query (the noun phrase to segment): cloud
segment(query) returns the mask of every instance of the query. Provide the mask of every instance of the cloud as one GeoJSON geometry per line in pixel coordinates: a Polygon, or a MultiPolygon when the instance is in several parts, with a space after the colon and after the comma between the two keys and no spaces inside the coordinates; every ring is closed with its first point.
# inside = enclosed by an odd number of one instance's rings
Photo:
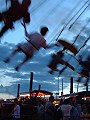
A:
{"type": "MultiPolygon", "coordinates": [[[[41,84],[41,89],[44,89],[53,92],[51,91],[57,92],[58,80],[57,82],[58,77],[58,73],[54,71],[54,75],[49,74],[48,72],[49,68],[47,66],[49,63],[51,59],[51,55],[59,50],[63,49],[63,47],[56,48],[56,47],[46,50],[42,49],[38,51],[37,52],[32,59],[31,59],[21,67],[19,72],[15,71],[14,67],[23,59],[24,59],[24,54],[20,53],[14,56],[8,64],[4,63],[3,61],[16,47],[17,43],[20,43],[25,41],[23,28],[19,23],[15,23],[15,30],[13,31],[8,31],[2,39],[2,44],[0,44],[0,76],[1,82],[0,82],[5,87],[1,88],[0,87],[0,91],[2,89],[2,92],[8,92],[8,93],[16,95],[17,93],[17,84],[20,84],[20,92],[22,92],[29,91],[30,77],[30,73],[33,72],[34,74],[34,78],[33,89],[38,89],[38,85],[41,84]]],[[[30,25],[27,26],[27,30],[34,31],[38,31],[38,28],[40,28],[40,26],[45,25],[49,27],[49,33],[46,37],[48,45],[49,44],[56,42],[56,39],[60,33],[64,25],[67,23],[71,16],[75,15],[75,11],[73,12],[72,10],[74,6],[78,3],[78,0],[75,0],[76,4],[71,1],[73,0],[70,0],[70,3],[72,3],[72,5],[67,2],[69,1],[65,1],[61,2],[60,0],[56,0],[56,3],[51,0],[48,1],[44,0],[39,0],[39,2],[38,2],[34,0],[34,3],[32,0],[32,4],[30,8],[31,17],[31,21],[30,25]],[[47,8],[48,5],[48,10],[47,8]],[[73,14],[68,14],[71,13],[73,14]]],[[[77,71],[81,69],[81,67],[75,58],[76,57],[78,60],[79,55],[83,55],[83,59],[84,61],[89,54],[90,48],[89,41],[88,41],[85,47],[84,46],[76,56],[72,57],[69,55],[71,54],[68,50],[65,54],[64,60],[65,60],[75,67],[76,71],[77,72],[74,72],[70,69],[68,68],[63,72],[61,76],[64,80],[64,89],[69,89],[70,79],[71,76],[75,77],[75,82],[78,76],[77,71]]],[[[67,26],[59,37],[59,39],[64,38],[70,42],[73,43],[73,42],[78,34],[89,18],[88,19],[89,10],[84,14],[76,21],[71,30],[67,29],[70,25],[75,19],[75,18],[67,26]]],[[[79,36],[77,40],[74,45],[79,49],[82,46],[89,35],[90,32],[89,23],[84,30],[79,36]]],[[[3,6],[3,8],[0,8],[1,9],[5,8],[5,1],[3,2],[4,1],[0,2],[3,6]]],[[[62,65],[57,66],[61,69],[65,66],[63,65],[62,65]]],[[[60,77],[60,92],[61,90],[61,81],[62,79],[60,77]]],[[[80,5],[84,3],[86,1],[82,2],[81,2],[79,6],[76,6],[80,8],[80,5]]],[[[76,81],[74,85],[77,85],[76,81]]],[[[77,11],[77,8],[74,9],[77,11]]]]}
{"type": "MultiPolygon", "coordinates": [[[[38,85],[41,84],[42,88],[43,89],[44,89],[48,86],[47,90],[52,91],[52,90],[57,91],[57,81],[55,80],[55,76],[57,77],[58,75],[56,71],[53,76],[48,73],[49,68],[48,70],[47,64],[50,62],[51,58],[51,54],[53,53],[49,54],[49,51],[53,51],[53,49],[51,50],[46,50],[46,52],[42,49],[38,52],[37,53],[35,56],[24,65],[20,68],[20,72],[16,72],[13,67],[14,67],[16,63],[20,62],[21,59],[22,61],[22,53],[17,55],[18,56],[14,57],[14,60],[12,57],[12,64],[9,63],[9,64],[4,63],[2,60],[12,52],[16,46],[14,44],[4,43],[6,44],[1,44],[0,46],[0,50],[2,51],[4,51],[0,53],[0,64],[2,64],[2,66],[5,66],[0,68],[2,71],[2,68],[4,72],[3,74],[4,76],[8,76],[10,80],[10,83],[9,88],[7,83],[6,88],[11,93],[14,92],[12,93],[16,94],[17,88],[18,87],[14,87],[19,83],[21,84],[21,92],[27,91],[29,89],[25,87],[25,86],[29,87],[30,77],[29,79],[30,75],[30,72],[34,72],[34,83],[33,87],[34,89],[38,89],[38,85]],[[4,52],[4,54],[2,53],[4,52]],[[11,92],[10,91],[11,88],[11,92]]],[[[70,75],[72,76],[76,74],[71,70],[68,68],[67,68],[62,75],[66,80],[63,82],[67,83],[66,85],[68,88],[68,83],[71,81],[66,79],[66,78],[69,74],[70,75]],[[66,77],[64,76],[67,75],[66,77]]],[[[75,59],[74,58],[70,60],[70,64],[74,65],[75,68],[76,63],[77,63],[75,59]]],[[[69,53],[65,54],[65,58],[63,59],[66,59],[68,61],[70,57],[69,53]]],[[[61,65],[58,66],[62,66],[59,68],[65,67],[61,65]]],[[[87,51],[89,48],[88,46],[87,51]]]]}

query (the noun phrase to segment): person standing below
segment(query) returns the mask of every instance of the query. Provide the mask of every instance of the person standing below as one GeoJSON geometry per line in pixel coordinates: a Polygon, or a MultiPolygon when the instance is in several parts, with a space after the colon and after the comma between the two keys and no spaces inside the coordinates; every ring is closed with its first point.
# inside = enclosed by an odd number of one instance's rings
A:
{"type": "Polygon", "coordinates": [[[49,99],[50,100],[46,102],[45,107],[45,120],[55,120],[55,115],[56,111],[54,103],[53,105],[54,100],[54,96],[50,96],[49,99]]]}
{"type": "Polygon", "coordinates": [[[69,120],[70,118],[70,113],[72,109],[72,106],[68,103],[70,103],[69,100],[70,99],[65,99],[63,103],[60,107],[61,111],[62,109],[63,116],[63,120],[69,120]]]}
{"type": "Polygon", "coordinates": [[[14,120],[20,120],[20,106],[16,100],[14,103],[14,108],[12,112],[13,114],[12,113],[14,120]]]}
{"type": "Polygon", "coordinates": [[[78,113],[78,120],[82,119],[80,117],[80,116],[82,113],[82,100],[80,99],[79,101],[78,99],[74,101],[74,107],[77,109],[78,113]]]}
{"type": "Polygon", "coordinates": [[[43,103],[42,105],[42,100],[38,100],[37,103],[38,104],[37,107],[37,111],[39,119],[40,120],[44,120],[44,115],[45,109],[43,103]]]}

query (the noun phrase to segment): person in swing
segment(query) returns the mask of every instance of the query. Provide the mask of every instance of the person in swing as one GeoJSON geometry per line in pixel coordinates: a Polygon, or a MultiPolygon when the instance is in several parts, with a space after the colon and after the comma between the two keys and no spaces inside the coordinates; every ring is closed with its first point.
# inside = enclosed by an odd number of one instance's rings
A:
{"type": "Polygon", "coordinates": [[[57,53],[52,55],[52,59],[48,65],[49,70],[50,69],[49,73],[52,74],[53,74],[54,70],[55,71],[59,72],[60,75],[66,68],[66,66],[73,70],[74,71],[75,70],[74,67],[64,60],[63,61],[64,53],[64,48],[62,51],[58,51],[57,53]],[[66,65],[62,70],[58,69],[58,64],[66,65]]]}
{"type": "Polygon", "coordinates": [[[48,46],[44,37],[47,33],[49,31],[47,27],[45,26],[40,28],[40,33],[36,32],[29,34],[28,34],[24,23],[23,25],[25,28],[25,34],[27,38],[27,42],[26,42],[23,44],[18,44],[16,49],[11,53],[9,57],[7,57],[4,61],[5,63],[9,63],[12,57],[18,52],[23,52],[25,55],[25,59],[19,64],[15,67],[15,70],[18,71],[21,66],[34,56],[34,55],[41,47],[45,49],[48,48],[53,47],[53,45],[50,45],[48,46]]]}
{"type": "Polygon", "coordinates": [[[14,29],[14,24],[13,26],[14,22],[15,22],[19,20],[24,18],[25,19],[25,23],[30,23],[30,13],[28,11],[29,5],[31,4],[31,0],[22,0],[22,4],[21,2],[20,4],[18,0],[10,0],[11,2],[11,6],[9,7],[10,8],[5,11],[1,13],[0,14],[0,22],[4,21],[4,25],[0,31],[0,39],[6,31],[10,29],[12,29],[10,30],[14,29]]]}
{"type": "Polygon", "coordinates": [[[52,69],[48,72],[51,74],[53,74],[53,71],[60,71],[57,69],[57,65],[60,64],[61,61],[64,55],[64,52],[62,51],[61,51],[57,52],[57,53],[52,55],[52,59],[48,65],[48,68],[52,69]]]}

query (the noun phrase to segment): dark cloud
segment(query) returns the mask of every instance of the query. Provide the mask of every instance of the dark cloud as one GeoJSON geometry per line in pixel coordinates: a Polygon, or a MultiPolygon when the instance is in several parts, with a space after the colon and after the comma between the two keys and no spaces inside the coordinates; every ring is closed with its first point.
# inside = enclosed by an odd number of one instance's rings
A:
{"type": "MultiPolygon", "coordinates": [[[[15,71],[14,67],[23,59],[24,59],[24,55],[23,53],[19,53],[12,58],[9,64],[4,63],[3,60],[16,48],[16,44],[26,40],[24,38],[24,33],[20,34],[19,33],[23,30],[20,27],[19,23],[15,25],[15,31],[8,32],[3,38],[2,40],[3,40],[2,44],[0,44],[0,75],[2,79],[6,81],[5,77],[6,78],[10,80],[9,83],[11,84],[6,83],[2,89],[0,86],[0,90],[2,90],[2,92],[7,92],[16,95],[17,93],[17,84],[20,84],[20,92],[22,92],[29,91],[30,77],[30,73],[33,72],[34,74],[34,78],[33,89],[38,89],[39,84],[41,84],[41,89],[44,89],[52,92],[53,91],[57,92],[58,88],[58,80],[57,82],[58,77],[58,73],[56,72],[52,75],[48,73],[49,69],[47,66],[49,63],[51,59],[51,55],[59,50],[63,49],[63,47],[55,47],[51,49],[46,50],[42,49],[38,51],[37,52],[32,59],[31,59],[25,64],[21,67],[19,72],[15,71]],[[21,39],[22,37],[22,40],[18,40],[21,39]]],[[[55,42],[62,29],[61,28],[67,23],[70,18],[68,15],[71,11],[73,15],[74,14],[72,10],[72,9],[75,5],[71,0],[72,4],[72,6],[67,2],[65,1],[61,3],[60,0],[56,0],[56,3],[51,0],[47,2],[48,1],[42,0],[44,1],[40,0],[39,1],[38,3],[36,0],[34,0],[30,9],[31,15],[31,21],[30,26],[28,25],[28,29],[37,31],[36,30],[41,27],[40,26],[44,25],[48,26],[50,30],[50,34],[46,36],[47,41],[49,44],[55,42]],[[59,2],[61,4],[56,4],[59,2]],[[44,11],[43,13],[42,15],[42,11],[44,11]],[[54,4],[49,4],[52,3],[54,4]],[[47,8],[48,5],[48,10],[47,8]]],[[[82,68],[79,64],[76,59],[78,59],[80,54],[81,55],[82,55],[84,61],[86,59],[89,54],[90,49],[89,42],[89,40],[76,56],[72,57],[70,55],[70,50],[65,53],[64,59],[68,62],[75,68],[75,72],[68,68],[61,74],[61,76],[64,80],[64,89],[69,87],[70,81],[70,77],[73,76],[74,78],[75,82],[79,75],[76,73],[82,68]]],[[[73,43],[73,42],[78,34],[89,18],[87,17],[86,16],[84,20],[83,18],[83,14],[82,17],[76,21],[71,30],[67,28],[72,24],[75,19],[75,18],[70,22],[66,28],[59,37],[60,39],[62,35],[62,37],[67,39],[69,42],[73,43]]],[[[89,23],[84,30],[79,36],[77,40],[74,45],[76,46],[78,50],[84,43],[88,36],[89,36],[90,32],[89,23]]],[[[2,10],[7,7],[5,5],[5,0],[4,1],[0,1],[1,6],[0,10],[2,10]]],[[[61,69],[65,66],[60,64],[57,66],[61,69]]],[[[61,78],[60,80],[60,91],[61,89],[61,78]]],[[[76,3],[78,3],[78,0],[76,0],[76,3]]]]}
{"type": "MultiPolygon", "coordinates": [[[[12,85],[5,87],[3,92],[7,91],[8,88],[8,91],[11,95],[11,93],[16,94],[17,92],[17,84],[20,84],[21,86],[20,91],[22,92],[27,91],[29,90],[30,78],[30,72],[34,72],[34,76],[33,89],[38,89],[39,84],[41,84],[42,88],[41,86],[42,89],[46,89],[52,92],[52,90],[55,91],[57,91],[57,80],[56,81],[55,77],[57,78],[58,76],[57,72],[54,73],[54,75],[49,74],[48,71],[49,70],[47,66],[48,62],[49,63],[51,59],[51,54],[48,53],[51,51],[46,51],[46,52],[42,50],[39,51],[41,52],[39,52],[30,60],[24,65],[20,68],[20,72],[16,72],[14,69],[15,64],[18,64],[23,57],[22,53],[17,55],[18,56],[14,57],[14,60],[12,57],[12,62],[8,64],[4,63],[2,60],[6,57],[13,51],[16,46],[12,44],[4,43],[6,44],[1,44],[0,46],[0,50],[2,51],[4,51],[0,53],[1,57],[0,59],[0,63],[3,67],[0,68],[1,69],[5,70],[4,75],[7,76],[8,76],[13,80],[10,82],[11,84],[12,85]],[[13,78],[17,80],[14,83],[13,78]],[[4,54],[2,53],[4,52],[4,54]]],[[[69,87],[68,86],[69,81],[70,83],[70,79],[67,78],[67,76],[75,76],[76,73],[74,72],[69,68],[67,68],[63,73],[61,76],[66,80],[63,82],[68,84],[66,84],[65,85],[65,87],[69,87]]],[[[70,54],[66,53],[65,53],[65,55],[64,59],[70,63],[72,65],[75,67],[77,67],[78,63],[74,57],[71,57],[70,54]],[[71,59],[69,62],[70,56],[71,58],[71,59]]],[[[59,65],[60,69],[64,67],[64,65],[59,65]]],[[[89,46],[87,46],[86,51],[89,51],[89,46]]]]}

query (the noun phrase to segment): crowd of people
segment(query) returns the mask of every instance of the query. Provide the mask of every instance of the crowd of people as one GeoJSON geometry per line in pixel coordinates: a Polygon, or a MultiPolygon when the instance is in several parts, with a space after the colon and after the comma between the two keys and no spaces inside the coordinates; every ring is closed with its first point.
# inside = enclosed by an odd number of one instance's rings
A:
{"type": "MultiPolygon", "coordinates": [[[[82,100],[78,99],[74,99],[74,100],[70,98],[66,99],[60,99],[59,104],[57,105],[55,105],[55,101],[54,96],[51,96],[47,99],[40,97],[34,96],[29,99],[28,97],[24,98],[15,99],[12,103],[13,104],[9,104],[9,106],[5,106],[8,104],[5,104],[5,103],[1,105],[0,110],[0,119],[3,120],[13,120],[11,119],[16,120],[27,120],[25,119],[30,120],[82,120],[82,118],[80,116],[83,114],[90,114],[90,101],[81,99],[82,100]]],[[[88,120],[88,118],[86,119],[85,117],[85,120],[88,120]]]]}

